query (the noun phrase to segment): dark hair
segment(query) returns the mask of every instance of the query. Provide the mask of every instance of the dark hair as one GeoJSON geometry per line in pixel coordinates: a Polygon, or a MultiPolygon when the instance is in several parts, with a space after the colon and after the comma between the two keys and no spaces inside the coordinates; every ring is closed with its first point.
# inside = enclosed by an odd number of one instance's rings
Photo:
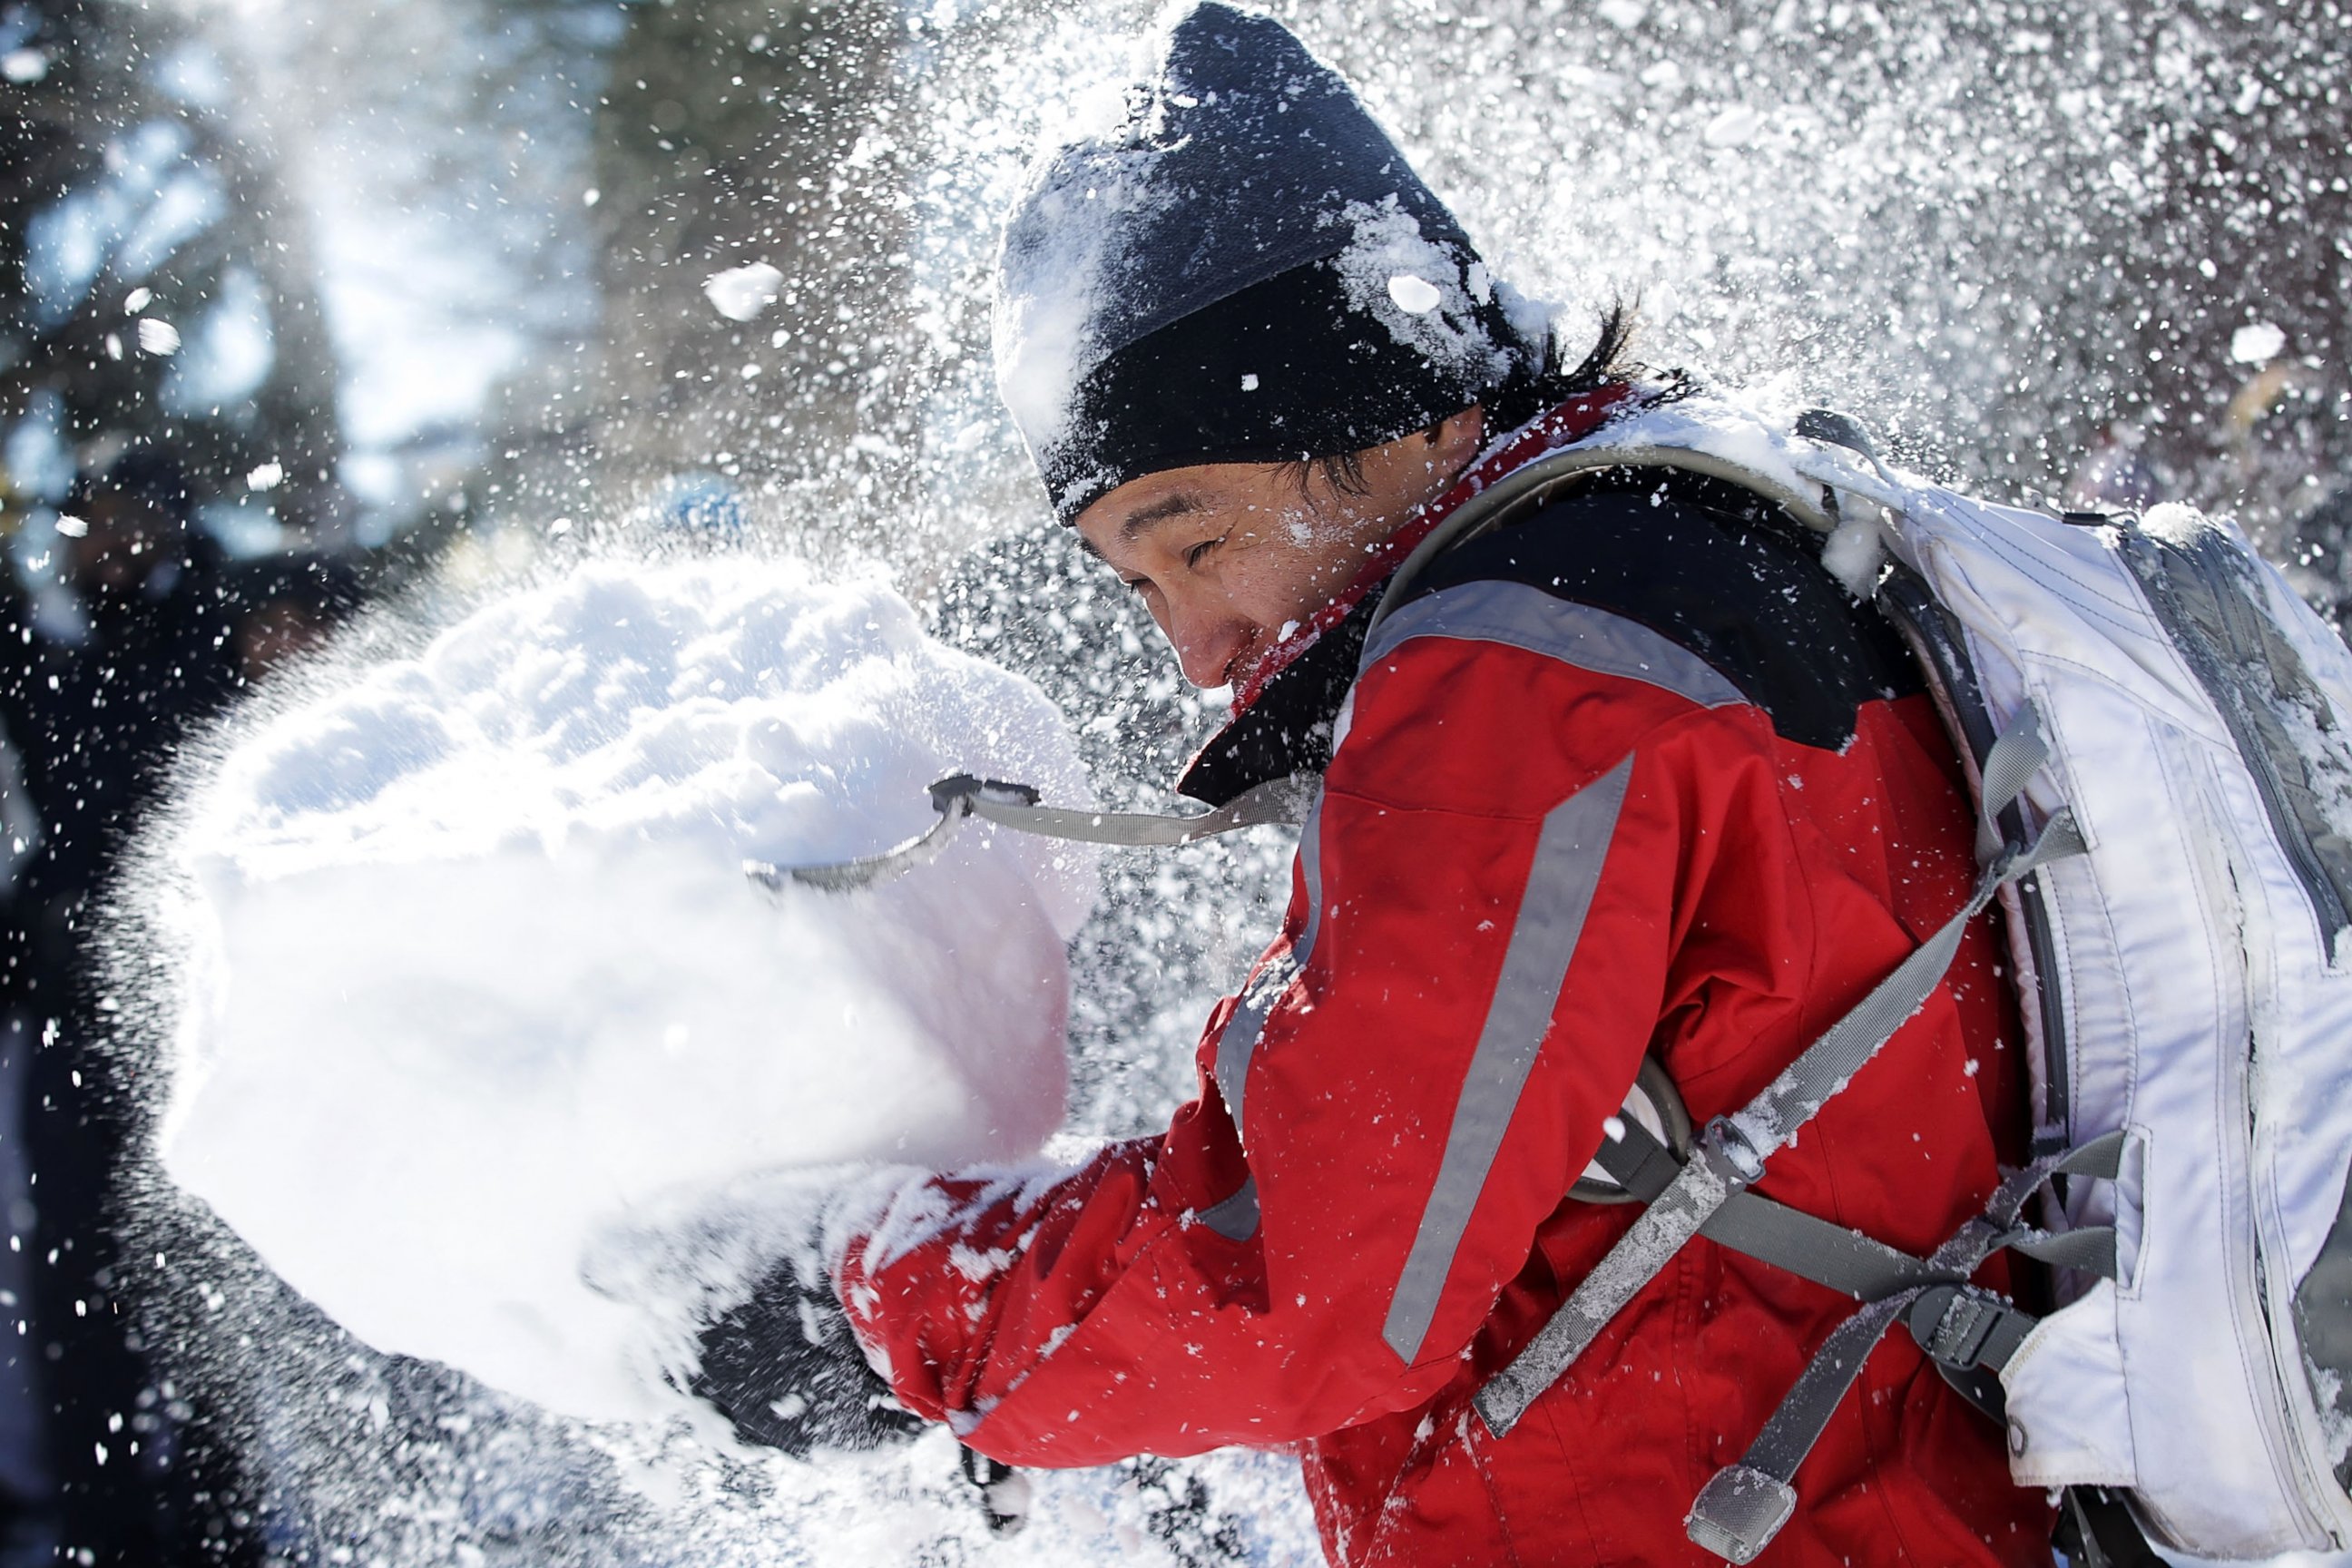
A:
{"type": "Polygon", "coordinates": [[[323,553],[298,551],[238,562],[226,572],[219,592],[241,614],[280,605],[291,605],[327,622],[341,622],[355,614],[363,603],[366,592],[359,574],[351,563],[323,553]]]}
{"type": "MultiPolygon", "coordinates": [[[[1515,378],[1483,399],[1490,434],[1511,429],[1579,395],[1614,382],[1645,379],[1656,384],[1649,401],[1665,401],[1686,395],[1692,384],[1680,370],[1658,371],[1632,357],[1631,347],[1639,325],[1639,296],[1615,298],[1600,314],[1594,344],[1573,368],[1562,365],[1558,332],[1548,332],[1539,367],[1533,374],[1515,378]]],[[[1311,478],[1319,476],[1330,489],[1340,495],[1361,496],[1367,489],[1360,452],[1349,451],[1330,456],[1286,461],[1276,467],[1304,493],[1311,478]]],[[[1420,434],[1433,442],[1444,420],[1427,426],[1420,434]]]]}

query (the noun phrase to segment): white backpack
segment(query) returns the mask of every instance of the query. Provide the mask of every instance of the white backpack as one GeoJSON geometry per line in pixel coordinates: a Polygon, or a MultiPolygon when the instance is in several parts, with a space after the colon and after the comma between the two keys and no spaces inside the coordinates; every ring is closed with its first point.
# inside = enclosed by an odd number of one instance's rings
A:
{"type": "MultiPolygon", "coordinates": [[[[1693,399],[1646,408],[1513,474],[1449,520],[1397,574],[1400,588],[1438,551],[1519,515],[1592,468],[1656,465],[1731,479],[1828,534],[1824,564],[1883,608],[1913,646],[1980,798],[1983,881],[1969,912],[2002,902],[2029,1040],[2036,1161],[1934,1259],[1912,1259],[1745,1193],[1765,1163],[1915,1009],[1947,967],[1964,918],[1932,940],[1752,1105],[1671,1150],[1648,1108],[1597,1163],[1650,1206],[1539,1338],[1478,1397],[1488,1426],[1504,1431],[1678,1246],[1698,1232],[1842,1288],[1864,1301],[1751,1448],[1694,1503],[1691,1538],[1735,1563],[1759,1552],[1794,1507],[1790,1479],[1879,1333],[1903,1321],[1954,1382],[2005,1420],[2016,1481],[2069,1492],[2086,1515],[2119,1495],[2151,1540],[2203,1556],[2239,1560],[2352,1543],[2352,654],[2234,529],[2176,506],[2132,519],[2049,515],[1981,503],[1881,465],[1853,422],[1816,411],[1787,427],[1725,404],[1693,399]],[[2038,1321],[1959,1280],[2000,1247],[2052,1264],[2060,1309],[2038,1321]]],[[[2081,1556],[2134,1556],[2109,1538],[2084,1540],[2081,1556]]]]}

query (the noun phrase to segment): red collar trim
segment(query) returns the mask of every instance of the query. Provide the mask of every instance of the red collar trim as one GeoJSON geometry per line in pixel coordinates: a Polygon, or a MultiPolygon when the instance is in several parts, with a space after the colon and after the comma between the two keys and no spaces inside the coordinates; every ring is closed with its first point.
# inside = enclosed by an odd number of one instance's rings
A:
{"type": "Polygon", "coordinates": [[[1545,454],[1591,435],[1634,390],[1630,383],[1611,383],[1564,403],[1517,429],[1472,464],[1454,486],[1411,518],[1371,552],[1364,570],[1348,587],[1284,639],[1266,650],[1234,689],[1232,710],[1236,717],[1255,703],[1268,684],[1381,584],[1447,515],[1493,483],[1545,454]]]}

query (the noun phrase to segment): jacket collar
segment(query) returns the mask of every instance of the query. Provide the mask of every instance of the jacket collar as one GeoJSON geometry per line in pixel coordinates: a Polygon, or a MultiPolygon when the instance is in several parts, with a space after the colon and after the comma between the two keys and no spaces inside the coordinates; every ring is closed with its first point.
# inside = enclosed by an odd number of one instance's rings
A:
{"type": "Polygon", "coordinates": [[[1328,763],[1335,717],[1355,677],[1365,630],[1383,586],[1402,563],[1450,513],[1502,478],[1549,452],[1581,439],[1603,424],[1635,391],[1632,384],[1615,381],[1578,395],[1512,431],[1489,447],[1446,492],[1419,510],[1376,549],[1360,576],[1287,637],[1268,649],[1235,686],[1232,718],[1187,766],[1176,788],[1185,795],[1220,806],[1254,785],[1302,771],[1320,773],[1328,763]]]}

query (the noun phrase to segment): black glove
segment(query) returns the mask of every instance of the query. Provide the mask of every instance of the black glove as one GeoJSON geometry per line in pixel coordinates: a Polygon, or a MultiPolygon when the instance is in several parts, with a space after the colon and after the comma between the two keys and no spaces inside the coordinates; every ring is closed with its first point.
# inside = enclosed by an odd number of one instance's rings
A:
{"type": "Polygon", "coordinates": [[[928,1424],[897,1405],[886,1382],[868,1366],[835,1298],[822,1276],[806,1284],[788,1260],[765,1279],[750,1300],[724,1315],[699,1334],[700,1367],[688,1382],[688,1390],[727,1415],[742,1439],[804,1458],[813,1449],[863,1450],[910,1440],[928,1424]]]}

